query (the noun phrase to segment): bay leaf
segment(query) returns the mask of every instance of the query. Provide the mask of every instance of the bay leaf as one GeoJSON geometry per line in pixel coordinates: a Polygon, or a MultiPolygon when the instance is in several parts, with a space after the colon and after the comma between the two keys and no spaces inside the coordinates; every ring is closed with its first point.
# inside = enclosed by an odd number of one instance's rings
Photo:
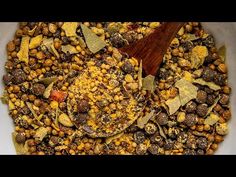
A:
{"type": "Polygon", "coordinates": [[[53,45],[53,38],[44,38],[42,44],[43,45],[48,49],[48,51],[52,53],[53,52],[51,48],[51,45],[53,45]]]}
{"type": "Polygon", "coordinates": [[[77,36],[76,31],[79,24],[78,22],[64,22],[64,23],[61,28],[64,30],[67,37],[76,36],[77,36]]]}
{"type": "Polygon", "coordinates": [[[44,114],[40,114],[37,119],[39,121],[43,118],[44,114]]]}
{"type": "Polygon", "coordinates": [[[28,150],[26,145],[25,147],[25,144],[21,144],[17,143],[15,139],[16,139],[16,134],[14,131],[12,134],[12,140],[16,151],[17,155],[22,155],[27,154],[28,150]]]}
{"type": "Polygon", "coordinates": [[[17,58],[18,57],[20,61],[25,62],[27,64],[28,64],[29,58],[29,45],[30,37],[28,36],[23,36],[21,40],[20,50],[17,54],[17,58]]]}
{"type": "Polygon", "coordinates": [[[31,30],[28,31],[28,34],[31,36],[33,36],[33,33],[34,35],[36,28],[39,26],[35,25],[35,27],[31,30]]]}
{"type": "Polygon", "coordinates": [[[195,46],[192,50],[190,58],[191,62],[191,68],[193,68],[197,69],[204,63],[205,59],[208,55],[208,51],[206,47],[204,46],[195,46]]]}
{"type": "Polygon", "coordinates": [[[185,34],[185,41],[193,41],[198,39],[201,37],[199,37],[194,34],[185,34]]]}
{"type": "Polygon", "coordinates": [[[152,92],[150,93],[153,93],[155,89],[155,77],[151,75],[150,75],[146,76],[146,77],[142,79],[142,87],[144,90],[148,90],[152,92]]]}
{"type": "Polygon", "coordinates": [[[35,124],[31,124],[31,126],[35,129],[39,128],[39,126],[35,124]]]}
{"type": "Polygon", "coordinates": [[[70,54],[74,54],[79,53],[74,46],[67,44],[69,45],[65,45],[61,47],[61,51],[65,53],[69,52],[70,54]]]}
{"type": "Polygon", "coordinates": [[[60,56],[56,49],[55,50],[54,44],[51,44],[51,49],[53,54],[58,58],[60,57],[60,56]]]}
{"type": "Polygon", "coordinates": [[[219,55],[221,60],[224,61],[225,61],[226,57],[226,48],[224,44],[223,46],[221,46],[218,50],[218,55],[219,55]]]}
{"type": "Polygon", "coordinates": [[[220,99],[220,96],[218,96],[214,101],[214,102],[208,109],[207,113],[205,117],[208,116],[213,109],[216,105],[220,99]]]}
{"type": "Polygon", "coordinates": [[[159,124],[159,123],[156,122],[156,123],[158,126],[160,135],[165,139],[167,139],[167,138],[162,128],[159,124]]]}
{"type": "Polygon", "coordinates": [[[173,114],[180,108],[181,104],[180,99],[178,94],[176,97],[172,99],[168,99],[165,103],[168,107],[169,108],[168,111],[169,109],[169,114],[172,115],[173,114]]]}
{"type": "Polygon", "coordinates": [[[210,34],[204,33],[202,37],[204,39],[208,37],[209,35],[210,34]]]}
{"type": "Polygon", "coordinates": [[[59,115],[61,116],[58,117],[58,122],[67,127],[72,127],[74,125],[67,114],[63,113],[59,115]]]}
{"type": "Polygon", "coordinates": [[[210,115],[204,120],[204,124],[211,125],[211,126],[218,122],[218,119],[219,121],[220,117],[214,113],[210,113],[210,115]]]}
{"type": "Polygon", "coordinates": [[[193,77],[191,73],[187,71],[184,71],[183,74],[183,78],[188,81],[191,82],[193,81],[193,77]]]}
{"type": "Polygon", "coordinates": [[[83,37],[78,37],[78,39],[80,46],[84,49],[86,46],[86,44],[82,38],[83,37]]]}
{"type": "Polygon", "coordinates": [[[192,82],[195,83],[205,86],[209,86],[208,87],[215,91],[219,90],[222,88],[220,86],[215,84],[216,83],[211,82],[207,82],[205,81],[201,78],[197,79],[192,82]]]}
{"type": "Polygon", "coordinates": [[[8,99],[9,101],[8,95],[6,90],[4,90],[3,95],[0,97],[2,104],[8,104],[8,99]]]}
{"type": "Polygon", "coordinates": [[[50,53],[54,54],[58,59],[60,56],[56,49],[55,50],[53,38],[44,38],[42,44],[42,45],[46,47],[50,53]]]}
{"type": "Polygon", "coordinates": [[[139,117],[137,120],[137,126],[142,129],[143,129],[147,122],[153,117],[155,110],[152,110],[152,111],[143,117],[139,117]]]}
{"type": "Polygon", "coordinates": [[[139,68],[138,73],[138,80],[139,90],[141,90],[142,86],[142,61],[141,59],[139,68]]]}
{"type": "Polygon", "coordinates": [[[119,50],[117,48],[113,48],[113,50],[112,57],[118,61],[121,61],[122,57],[123,57],[119,50]]]}
{"type": "Polygon", "coordinates": [[[82,33],[83,33],[87,46],[92,53],[96,53],[106,46],[106,45],[105,41],[100,38],[90,29],[86,26],[82,24],[81,25],[82,33]]]}
{"type": "Polygon", "coordinates": [[[121,137],[124,133],[124,132],[117,134],[113,136],[106,138],[106,141],[105,139],[106,144],[108,144],[112,142],[112,141],[121,137]]]}
{"type": "Polygon", "coordinates": [[[38,81],[39,82],[45,84],[43,85],[48,85],[52,83],[53,82],[57,81],[57,77],[45,77],[47,78],[43,78],[38,81]]]}
{"type": "Polygon", "coordinates": [[[193,85],[193,84],[186,80],[182,78],[183,79],[178,80],[175,84],[175,85],[179,90],[179,98],[182,106],[183,106],[191,100],[196,98],[197,96],[197,87],[193,85]]]}
{"type": "Polygon", "coordinates": [[[56,114],[55,112],[56,116],[54,123],[57,129],[59,129],[59,123],[58,119],[60,110],[59,109],[58,107],[56,110],[56,114]]]}
{"type": "Polygon", "coordinates": [[[50,95],[54,84],[54,82],[53,82],[47,86],[43,94],[43,95],[45,98],[49,98],[50,95]]]}
{"type": "Polygon", "coordinates": [[[13,104],[11,100],[8,100],[8,109],[11,110],[15,109],[15,105],[13,104]]]}
{"type": "Polygon", "coordinates": [[[38,47],[41,43],[43,39],[43,35],[38,35],[32,38],[31,39],[29,45],[29,49],[33,49],[38,47]]]}
{"type": "Polygon", "coordinates": [[[44,127],[41,127],[37,129],[35,133],[34,137],[39,139],[41,142],[47,134],[48,133],[48,129],[44,127]]]}
{"type": "Polygon", "coordinates": [[[32,114],[33,114],[34,118],[38,119],[38,117],[34,109],[33,110],[33,106],[32,103],[28,102],[26,102],[27,107],[28,107],[32,114]]]}

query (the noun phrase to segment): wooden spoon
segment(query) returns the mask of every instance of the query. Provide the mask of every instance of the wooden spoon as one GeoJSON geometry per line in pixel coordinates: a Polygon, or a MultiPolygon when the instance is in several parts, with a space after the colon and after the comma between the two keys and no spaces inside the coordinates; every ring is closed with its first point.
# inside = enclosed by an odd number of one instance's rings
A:
{"type": "Polygon", "coordinates": [[[183,22],[167,22],[165,23],[164,23],[152,33],[149,35],[129,45],[119,49],[122,52],[126,53],[131,57],[133,57],[140,61],[142,60],[143,69],[146,75],[153,75],[155,76],[162,62],[164,55],[166,52],[171,42],[177,33],[184,24],[183,22]]]}

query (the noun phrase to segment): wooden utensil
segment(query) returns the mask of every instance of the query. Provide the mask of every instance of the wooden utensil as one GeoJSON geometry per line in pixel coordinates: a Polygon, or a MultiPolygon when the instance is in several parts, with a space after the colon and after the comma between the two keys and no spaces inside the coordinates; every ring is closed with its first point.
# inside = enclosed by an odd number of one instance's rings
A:
{"type": "Polygon", "coordinates": [[[183,22],[165,22],[158,28],[152,33],[144,38],[133,43],[129,45],[119,49],[121,52],[125,52],[126,53],[130,56],[135,58],[140,61],[142,60],[143,69],[145,74],[148,75],[153,75],[155,76],[162,62],[164,55],[166,52],[171,42],[177,33],[184,24],[183,22]]]}

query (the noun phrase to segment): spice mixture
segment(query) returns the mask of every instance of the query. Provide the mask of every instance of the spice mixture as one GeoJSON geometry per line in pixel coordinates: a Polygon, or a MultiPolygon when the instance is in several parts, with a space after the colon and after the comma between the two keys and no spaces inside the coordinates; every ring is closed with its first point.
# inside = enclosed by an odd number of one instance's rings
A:
{"type": "Polygon", "coordinates": [[[7,44],[7,53],[8,57],[5,66],[7,73],[3,77],[5,89],[2,99],[3,103],[8,104],[9,112],[15,126],[15,130],[12,135],[17,154],[48,155],[54,155],[131,154],[144,155],[148,154],[159,155],[196,155],[213,154],[228,132],[227,122],[231,117],[229,105],[229,97],[231,90],[227,83],[227,68],[225,64],[225,46],[216,49],[212,35],[206,33],[199,22],[190,22],[180,29],[167,51],[160,69],[156,76],[145,76],[142,72],[142,63],[124,53],[120,53],[118,49],[144,37],[160,26],[162,22],[57,22],[53,23],[39,22],[21,22],[16,32],[13,40],[7,44]]]}

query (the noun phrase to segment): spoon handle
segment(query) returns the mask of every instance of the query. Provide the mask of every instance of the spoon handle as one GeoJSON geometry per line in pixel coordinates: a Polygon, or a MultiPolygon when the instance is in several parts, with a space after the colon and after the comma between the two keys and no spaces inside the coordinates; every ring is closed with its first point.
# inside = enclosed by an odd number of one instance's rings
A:
{"type": "Polygon", "coordinates": [[[142,59],[143,69],[146,75],[150,74],[155,76],[157,71],[159,68],[165,54],[171,42],[177,33],[184,24],[183,22],[167,22],[165,23],[164,23],[152,33],[151,34],[136,42],[132,43],[132,44],[120,49],[119,50],[128,54],[129,56],[134,57],[140,61],[142,59]]]}

